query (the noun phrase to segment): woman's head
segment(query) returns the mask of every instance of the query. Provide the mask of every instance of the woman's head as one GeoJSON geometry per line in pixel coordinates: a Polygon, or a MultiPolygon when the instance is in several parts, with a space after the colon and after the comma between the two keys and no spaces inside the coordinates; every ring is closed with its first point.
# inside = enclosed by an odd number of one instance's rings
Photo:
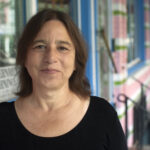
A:
{"type": "Polygon", "coordinates": [[[72,74],[69,80],[69,88],[75,93],[81,96],[85,97],[90,95],[90,87],[88,82],[85,76],[85,71],[87,59],[87,55],[86,46],[84,41],[78,29],[68,15],[62,12],[57,11],[49,9],[45,9],[33,16],[27,24],[22,34],[18,43],[17,52],[16,64],[20,66],[19,78],[20,80],[20,90],[17,94],[20,96],[27,96],[31,94],[33,89],[32,84],[32,80],[25,66],[25,64],[27,57],[29,47],[32,45],[34,40],[45,24],[46,23],[51,20],[57,20],[63,23],[63,24],[68,32],[69,35],[75,48],[75,70],[72,74]]]}

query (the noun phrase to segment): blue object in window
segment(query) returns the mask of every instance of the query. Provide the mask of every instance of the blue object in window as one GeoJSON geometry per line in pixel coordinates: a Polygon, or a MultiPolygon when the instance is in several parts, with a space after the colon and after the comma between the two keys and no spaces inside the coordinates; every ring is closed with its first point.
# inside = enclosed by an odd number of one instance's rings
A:
{"type": "Polygon", "coordinates": [[[14,98],[10,100],[7,102],[11,102],[16,101],[16,98],[14,98]]]}
{"type": "MultiPolygon", "coordinates": [[[[136,39],[135,42],[135,51],[138,53],[136,54],[138,59],[139,59],[138,63],[137,63],[128,69],[128,74],[130,75],[139,69],[143,66],[144,66],[145,62],[144,63],[145,59],[145,49],[144,44],[145,40],[144,29],[144,1],[140,0],[136,0],[134,1],[135,15],[135,27],[136,25],[135,32],[136,39]]],[[[127,0],[129,1],[131,0],[127,0]]]]}

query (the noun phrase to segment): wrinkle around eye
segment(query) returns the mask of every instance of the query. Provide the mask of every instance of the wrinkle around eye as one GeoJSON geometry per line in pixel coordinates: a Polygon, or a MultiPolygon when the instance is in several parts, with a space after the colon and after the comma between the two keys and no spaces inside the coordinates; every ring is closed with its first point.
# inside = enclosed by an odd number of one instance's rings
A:
{"type": "Polygon", "coordinates": [[[70,49],[64,46],[59,46],[57,49],[61,51],[68,51],[70,49]]]}
{"type": "Polygon", "coordinates": [[[45,50],[46,48],[46,46],[44,45],[35,45],[37,46],[33,46],[33,49],[41,50],[45,50]]]}

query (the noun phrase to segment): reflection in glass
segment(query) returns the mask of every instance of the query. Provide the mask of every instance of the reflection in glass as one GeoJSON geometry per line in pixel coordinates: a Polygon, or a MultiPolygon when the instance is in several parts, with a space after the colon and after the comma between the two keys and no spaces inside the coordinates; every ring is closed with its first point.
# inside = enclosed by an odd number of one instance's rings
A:
{"type": "Polygon", "coordinates": [[[14,46],[15,40],[15,22],[15,1],[13,0],[5,0],[1,2],[0,3],[0,67],[2,66],[6,66],[11,65],[15,63],[15,59],[16,51],[14,46]]]}
{"type": "Polygon", "coordinates": [[[137,54],[137,50],[135,46],[136,41],[134,40],[136,40],[135,29],[135,9],[134,2],[135,4],[134,0],[127,0],[127,10],[128,14],[127,18],[128,16],[127,20],[128,18],[127,23],[127,39],[128,43],[127,41],[128,51],[128,62],[130,62],[134,60],[135,58],[136,60],[137,54]]]}
{"type": "MultiPolygon", "coordinates": [[[[109,88],[110,84],[109,82],[110,78],[109,80],[110,73],[109,70],[111,70],[109,65],[109,57],[107,53],[106,44],[105,46],[104,40],[101,34],[98,37],[98,45],[100,61],[100,80],[101,84],[100,82],[101,87],[100,88],[101,91],[100,95],[105,98],[108,99],[109,99],[109,91],[110,93],[109,88]]],[[[106,35],[108,41],[108,24],[109,26],[108,19],[108,0],[99,0],[98,3],[99,19],[99,29],[100,31],[103,30],[105,31],[105,35],[106,35]]]]}
{"type": "Polygon", "coordinates": [[[69,10],[70,0],[38,0],[38,5],[39,11],[45,8],[50,8],[55,9],[69,13],[69,10]]]}

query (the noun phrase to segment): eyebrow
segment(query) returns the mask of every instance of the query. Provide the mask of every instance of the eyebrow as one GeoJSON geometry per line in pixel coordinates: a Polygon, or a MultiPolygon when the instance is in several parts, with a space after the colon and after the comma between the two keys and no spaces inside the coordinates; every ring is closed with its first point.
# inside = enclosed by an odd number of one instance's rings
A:
{"type": "MultiPolygon", "coordinates": [[[[59,40],[58,40],[54,43],[59,44],[65,44],[71,47],[72,47],[72,43],[71,43],[67,41],[59,40]]],[[[32,42],[34,43],[32,44],[41,43],[47,44],[49,42],[45,40],[36,40],[32,42]]]]}
{"type": "Polygon", "coordinates": [[[71,47],[72,47],[72,43],[71,43],[67,41],[59,40],[55,42],[57,43],[55,44],[65,44],[71,47]]]}
{"type": "Polygon", "coordinates": [[[33,44],[40,43],[42,43],[47,44],[48,42],[44,40],[37,40],[33,41],[33,44]]]}

